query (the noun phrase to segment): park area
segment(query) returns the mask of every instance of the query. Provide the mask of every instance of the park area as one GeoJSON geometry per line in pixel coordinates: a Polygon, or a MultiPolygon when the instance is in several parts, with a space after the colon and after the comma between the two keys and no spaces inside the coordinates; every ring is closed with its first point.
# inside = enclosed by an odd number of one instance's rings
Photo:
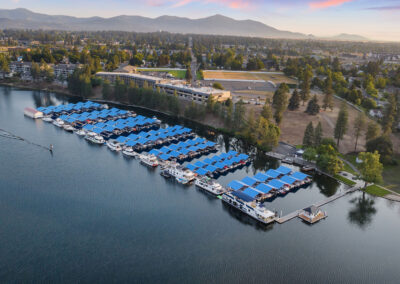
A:
{"type": "Polygon", "coordinates": [[[178,79],[185,79],[186,74],[186,70],[177,69],[159,68],[138,68],[137,70],[140,72],[162,72],[171,74],[173,76],[178,79]]]}
{"type": "Polygon", "coordinates": [[[263,72],[241,71],[231,71],[209,70],[203,70],[203,76],[205,80],[250,80],[248,81],[260,80],[268,82],[269,80],[275,84],[285,83],[290,84],[297,84],[296,80],[288,77],[282,73],[276,72],[263,72]]]}

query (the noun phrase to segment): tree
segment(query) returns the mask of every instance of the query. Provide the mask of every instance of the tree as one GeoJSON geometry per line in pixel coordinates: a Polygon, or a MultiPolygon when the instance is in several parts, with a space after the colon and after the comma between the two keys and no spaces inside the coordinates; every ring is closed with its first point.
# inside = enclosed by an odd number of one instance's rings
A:
{"type": "Polygon", "coordinates": [[[348,127],[348,116],[347,105],[344,103],[342,106],[337,119],[334,131],[334,136],[337,140],[337,146],[339,147],[340,140],[343,139],[343,138],[347,131],[348,127]]]}
{"type": "Polygon", "coordinates": [[[291,97],[289,101],[288,109],[291,110],[291,111],[299,109],[301,98],[299,93],[296,88],[293,92],[291,97]]]}
{"type": "Polygon", "coordinates": [[[321,122],[319,121],[316,128],[315,127],[314,136],[314,143],[313,143],[315,147],[317,147],[321,145],[323,137],[323,131],[321,122]]]}
{"type": "Polygon", "coordinates": [[[303,71],[303,79],[301,85],[301,93],[300,91],[302,102],[303,100],[303,104],[309,99],[310,93],[310,89],[311,81],[313,76],[312,67],[308,64],[307,64],[303,71]]]}
{"type": "Polygon", "coordinates": [[[362,177],[365,182],[365,186],[366,188],[368,182],[378,183],[382,181],[382,174],[383,166],[381,162],[380,161],[380,156],[377,150],[372,153],[373,152],[363,152],[359,153],[358,158],[358,159],[362,161],[360,165],[359,164],[359,169],[362,177]]]}
{"type": "Polygon", "coordinates": [[[192,80],[192,74],[190,65],[188,65],[187,68],[185,76],[186,81],[189,82],[192,80]]]}
{"type": "Polygon", "coordinates": [[[318,103],[318,100],[315,94],[311,100],[310,100],[308,104],[305,112],[311,115],[315,115],[319,113],[320,109],[320,107],[318,103]]]}
{"type": "Polygon", "coordinates": [[[34,62],[32,62],[31,69],[31,75],[34,80],[37,80],[40,76],[40,68],[39,64],[38,64],[34,62]]]}
{"type": "Polygon", "coordinates": [[[241,100],[235,104],[235,108],[233,118],[233,124],[235,128],[236,129],[240,131],[242,128],[244,124],[245,111],[244,102],[241,100]]]}
{"type": "Polygon", "coordinates": [[[325,95],[323,100],[323,104],[322,106],[324,109],[325,111],[328,107],[329,108],[332,110],[333,110],[333,95],[332,80],[332,76],[331,72],[328,72],[328,75],[325,81],[324,85],[324,89],[325,95]]]}
{"type": "Polygon", "coordinates": [[[366,137],[366,141],[368,142],[370,140],[377,138],[380,134],[380,127],[376,122],[372,121],[370,122],[369,122],[367,126],[366,137]]]}
{"type": "Polygon", "coordinates": [[[359,112],[354,122],[353,129],[354,127],[355,137],[355,146],[354,151],[358,150],[357,149],[358,139],[365,127],[366,121],[366,120],[365,116],[363,112],[359,112]]]}
{"type": "Polygon", "coordinates": [[[112,99],[111,98],[112,92],[111,88],[110,81],[106,80],[103,82],[102,91],[103,99],[108,100],[112,99]]]}
{"type": "Polygon", "coordinates": [[[212,112],[212,111],[214,107],[214,103],[215,103],[212,95],[209,95],[206,102],[206,108],[207,112],[212,112]]]}
{"type": "Polygon", "coordinates": [[[305,130],[304,136],[303,139],[303,146],[306,147],[313,147],[314,143],[314,130],[312,122],[310,122],[307,126],[305,130]]]}
{"type": "Polygon", "coordinates": [[[261,114],[261,116],[269,121],[271,120],[272,116],[272,111],[270,106],[268,102],[266,101],[263,107],[261,114]]]}
{"type": "Polygon", "coordinates": [[[328,173],[333,175],[336,174],[342,170],[343,170],[343,164],[342,160],[338,157],[338,153],[336,149],[331,145],[322,145],[318,147],[317,152],[318,156],[317,161],[317,166],[322,170],[328,173]]]}
{"type": "Polygon", "coordinates": [[[212,86],[213,88],[217,89],[224,90],[224,87],[220,84],[222,83],[217,82],[214,82],[212,86]]]}
{"type": "Polygon", "coordinates": [[[393,145],[388,135],[384,135],[368,141],[366,145],[366,148],[368,152],[372,152],[376,151],[380,154],[381,162],[385,163],[385,164],[389,163],[393,161],[393,145]]]}
{"type": "Polygon", "coordinates": [[[317,153],[315,149],[315,148],[310,147],[308,148],[304,151],[303,155],[302,155],[305,160],[310,161],[315,161],[316,157],[317,157],[317,153]]]}
{"type": "Polygon", "coordinates": [[[393,131],[392,130],[397,114],[398,110],[397,109],[397,102],[396,98],[394,94],[390,94],[388,98],[388,103],[385,110],[384,115],[382,122],[383,128],[383,133],[385,134],[389,134],[393,131]]]}
{"type": "Polygon", "coordinates": [[[289,87],[284,83],[282,83],[275,92],[273,96],[273,100],[272,104],[275,109],[274,117],[276,122],[279,124],[282,120],[284,111],[286,110],[288,103],[288,99],[287,92],[289,91],[289,87]]]}

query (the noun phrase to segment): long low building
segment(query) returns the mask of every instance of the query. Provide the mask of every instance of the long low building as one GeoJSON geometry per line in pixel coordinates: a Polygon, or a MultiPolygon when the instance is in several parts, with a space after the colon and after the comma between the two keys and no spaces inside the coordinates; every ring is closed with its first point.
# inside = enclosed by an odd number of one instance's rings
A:
{"type": "Polygon", "coordinates": [[[113,72],[99,72],[95,75],[114,83],[117,79],[117,78],[123,81],[128,86],[131,82],[135,83],[136,86],[140,87],[144,87],[145,81],[148,86],[148,87],[155,88],[157,83],[158,84],[163,82],[166,80],[161,78],[152,76],[143,75],[135,73],[113,72]]]}
{"type": "Polygon", "coordinates": [[[113,83],[115,82],[117,78],[124,81],[124,83],[128,85],[133,81],[137,87],[143,87],[146,81],[147,86],[152,88],[157,89],[170,95],[174,95],[176,93],[179,98],[191,101],[198,103],[202,103],[206,102],[209,96],[213,97],[214,101],[224,101],[232,97],[230,91],[221,90],[209,87],[193,87],[186,85],[182,84],[182,81],[174,81],[152,76],[138,74],[136,73],[110,72],[97,72],[96,75],[113,83]]]}

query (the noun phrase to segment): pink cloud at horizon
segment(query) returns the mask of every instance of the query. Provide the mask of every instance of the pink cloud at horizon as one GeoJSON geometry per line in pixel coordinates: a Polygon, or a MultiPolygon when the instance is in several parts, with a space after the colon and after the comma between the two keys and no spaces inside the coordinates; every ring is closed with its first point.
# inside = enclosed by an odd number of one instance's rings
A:
{"type": "Polygon", "coordinates": [[[234,9],[239,9],[248,8],[254,5],[259,2],[261,1],[259,0],[146,0],[146,3],[152,6],[155,6],[170,5],[173,7],[181,7],[195,2],[207,4],[219,4],[234,9]]]}
{"type": "Polygon", "coordinates": [[[315,9],[323,9],[335,6],[337,6],[341,5],[345,3],[355,1],[353,0],[326,0],[322,1],[316,1],[309,3],[310,8],[315,9]]]}

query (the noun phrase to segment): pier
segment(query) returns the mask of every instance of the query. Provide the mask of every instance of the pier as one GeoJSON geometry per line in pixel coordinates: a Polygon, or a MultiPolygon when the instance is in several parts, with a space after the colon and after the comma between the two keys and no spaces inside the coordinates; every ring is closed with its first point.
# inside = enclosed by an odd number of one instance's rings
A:
{"type": "MultiPolygon", "coordinates": [[[[320,207],[340,198],[344,196],[349,193],[356,191],[359,187],[357,185],[353,187],[336,194],[329,197],[323,200],[317,202],[313,204],[314,206],[319,207],[320,207]]],[[[299,216],[299,214],[306,208],[298,210],[297,210],[286,215],[276,219],[276,223],[282,224],[299,216]]]]}

